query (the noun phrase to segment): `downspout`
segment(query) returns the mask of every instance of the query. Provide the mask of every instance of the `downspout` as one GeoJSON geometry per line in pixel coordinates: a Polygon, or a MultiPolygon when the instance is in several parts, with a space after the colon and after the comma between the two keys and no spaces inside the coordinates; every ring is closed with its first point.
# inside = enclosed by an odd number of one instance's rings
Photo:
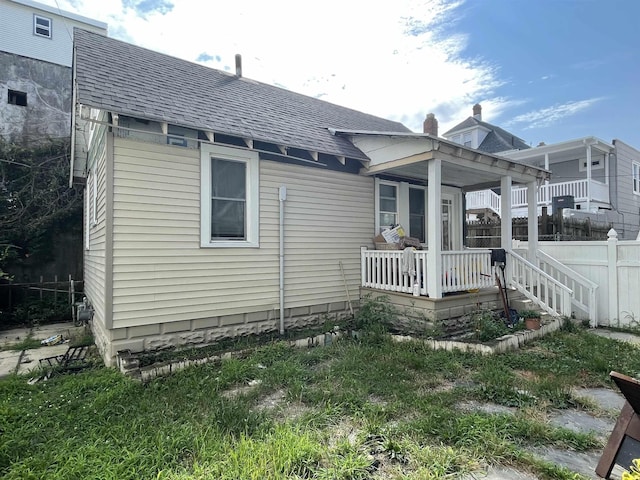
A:
{"type": "Polygon", "coordinates": [[[75,164],[75,145],[76,131],[76,102],[77,98],[76,77],[76,52],[74,46],[73,52],[72,75],[72,109],[71,113],[70,152],[70,167],[69,188],[73,188],[73,183],[75,164]]]}
{"type": "Polygon", "coordinates": [[[279,331],[281,336],[285,333],[284,325],[285,310],[284,307],[284,259],[285,261],[284,252],[284,204],[287,195],[286,186],[280,186],[279,189],[279,296],[280,318],[279,331]]]}

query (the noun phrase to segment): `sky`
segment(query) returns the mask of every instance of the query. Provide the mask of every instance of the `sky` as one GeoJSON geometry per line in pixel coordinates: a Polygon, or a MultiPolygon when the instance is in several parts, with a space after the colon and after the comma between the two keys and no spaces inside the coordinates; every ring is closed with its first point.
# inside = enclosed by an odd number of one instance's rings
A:
{"type": "Polygon", "coordinates": [[[400,122],[416,132],[421,132],[424,118],[429,111],[437,115],[440,135],[472,115],[472,105],[482,104],[482,119],[506,129],[533,146],[554,143],[592,135],[608,142],[617,138],[640,149],[640,0],[396,0],[390,1],[350,0],[38,0],[51,6],[108,23],[111,37],[218,69],[235,72],[235,53],[242,54],[243,76],[400,122]]]}

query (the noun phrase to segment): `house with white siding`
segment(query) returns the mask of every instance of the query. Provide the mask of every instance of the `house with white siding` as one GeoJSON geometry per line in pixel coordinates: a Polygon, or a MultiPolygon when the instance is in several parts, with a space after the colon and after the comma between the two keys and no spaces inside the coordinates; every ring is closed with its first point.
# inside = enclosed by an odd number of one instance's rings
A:
{"type": "Polygon", "coordinates": [[[0,0],[0,138],[14,142],[35,142],[49,138],[69,137],[71,120],[71,73],[73,42],[73,29],[77,27],[107,35],[107,24],[30,0],[0,0]]]}
{"type": "MultiPolygon", "coordinates": [[[[84,227],[85,295],[94,315],[90,323],[106,363],[112,364],[120,351],[138,352],[216,342],[221,338],[286,330],[332,318],[345,318],[364,293],[378,292],[394,296],[397,303],[411,302],[436,319],[444,319],[477,308],[478,301],[494,306],[499,298],[494,282],[490,251],[463,248],[464,192],[482,187],[524,185],[530,196],[550,177],[546,170],[475,150],[423,133],[412,133],[404,125],[242,77],[239,57],[235,74],[219,71],[86,31],[76,30],[74,47],[75,131],[72,175],[77,182],[86,183],[84,227]],[[403,250],[377,250],[372,238],[390,224],[402,224],[423,246],[408,258],[413,268],[403,272],[403,250]]],[[[554,315],[571,313],[571,289],[546,276],[535,266],[511,250],[511,222],[504,222],[502,236],[509,267],[509,283],[554,315]]],[[[503,214],[511,214],[506,201],[503,214]]]]}

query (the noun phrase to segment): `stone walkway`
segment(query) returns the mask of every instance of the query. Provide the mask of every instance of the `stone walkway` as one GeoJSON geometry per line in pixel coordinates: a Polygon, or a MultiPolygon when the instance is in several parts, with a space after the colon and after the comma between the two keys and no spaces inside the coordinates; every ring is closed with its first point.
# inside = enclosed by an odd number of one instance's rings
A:
{"type": "MultiPolygon", "coordinates": [[[[617,391],[604,388],[592,388],[588,389],[577,389],[573,392],[576,397],[586,398],[610,414],[602,417],[596,417],[586,412],[572,409],[558,411],[551,415],[549,420],[552,425],[566,428],[578,432],[587,433],[591,432],[601,439],[604,446],[615,425],[615,420],[624,403],[624,397],[617,391]]],[[[583,453],[569,450],[560,450],[552,448],[538,448],[531,452],[545,460],[556,465],[563,466],[590,479],[600,479],[595,473],[595,469],[602,453],[602,449],[583,453]]],[[[535,475],[510,468],[500,467],[490,467],[486,471],[474,473],[463,478],[463,480],[540,480],[535,475]]],[[[589,331],[593,334],[617,340],[631,343],[640,347],[640,336],[629,333],[618,332],[598,329],[589,331]]],[[[508,408],[489,405],[481,405],[476,408],[487,413],[510,413],[508,408]]],[[[621,478],[623,471],[620,467],[615,466],[610,479],[617,480],[621,478]]]]}

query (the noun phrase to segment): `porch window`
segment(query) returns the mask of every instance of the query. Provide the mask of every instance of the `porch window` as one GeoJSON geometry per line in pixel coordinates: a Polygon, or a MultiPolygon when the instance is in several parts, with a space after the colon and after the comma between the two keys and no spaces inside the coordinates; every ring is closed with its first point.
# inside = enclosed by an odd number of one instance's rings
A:
{"type": "Polygon", "coordinates": [[[421,243],[426,243],[426,234],[425,227],[426,223],[425,198],[425,189],[411,188],[409,190],[409,235],[412,237],[418,238],[421,243]]]}
{"type": "Polygon", "coordinates": [[[239,149],[203,144],[201,155],[201,247],[258,247],[259,210],[258,205],[258,157],[257,153],[239,149]]]}
{"type": "Polygon", "coordinates": [[[379,190],[379,207],[380,215],[379,217],[381,230],[398,223],[398,194],[397,196],[398,191],[395,185],[380,183],[379,190]]]}
{"type": "Polygon", "coordinates": [[[634,162],[633,161],[632,168],[633,193],[640,195],[640,163],[634,162]]]}

